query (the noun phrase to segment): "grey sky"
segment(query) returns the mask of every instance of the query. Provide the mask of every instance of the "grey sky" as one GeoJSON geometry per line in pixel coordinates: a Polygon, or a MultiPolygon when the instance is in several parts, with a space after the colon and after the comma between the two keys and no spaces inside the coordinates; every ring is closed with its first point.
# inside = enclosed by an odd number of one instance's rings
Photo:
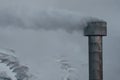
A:
{"type": "MultiPolygon", "coordinates": [[[[23,64],[26,64],[30,66],[32,72],[38,76],[42,80],[60,80],[61,76],[64,76],[60,73],[64,73],[60,70],[60,68],[56,61],[56,60],[60,58],[58,57],[63,55],[68,56],[68,58],[74,67],[78,69],[79,76],[80,80],[88,80],[87,61],[88,54],[87,49],[87,38],[81,35],[83,35],[84,34],[78,32],[68,33],[64,30],[55,30],[57,31],[49,30],[44,30],[42,29],[38,30],[24,29],[16,28],[16,26],[24,26],[24,21],[28,26],[33,24],[29,21],[27,21],[33,19],[35,22],[40,20],[39,19],[39,14],[41,10],[55,10],[53,9],[60,11],[60,15],[63,14],[62,19],[58,18],[56,18],[63,22],[58,25],[62,24],[66,26],[66,25],[67,21],[69,23],[73,21],[73,26],[77,23],[78,23],[79,19],[78,14],[81,16],[91,16],[99,18],[104,20],[107,21],[108,25],[108,36],[104,38],[104,79],[107,80],[119,80],[120,70],[119,60],[120,54],[119,55],[120,45],[119,47],[120,36],[119,34],[120,30],[119,25],[120,27],[119,21],[120,13],[119,9],[120,5],[120,1],[118,0],[1,0],[0,3],[0,17],[2,17],[0,20],[0,25],[1,27],[12,26],[14,22],[14,27],[9,28],[0,28],[0,47],[9,48],[11,48],[15,50],[17,55],[23,64]],[[65,22],[66,20],[65,24],[63,20],[65,16],[67,16],[65,22]],[[69,18],[68,13],[73,16],[71,17],[73,18],[69,18]],[[74,20],[69,20],[72,19],[74,20]],[[8,24],[10,25],[5,25],[8,24]]],[[[72,26],[70,25],[72,24],[68,25],[67,26],[72,26]]],[[[36,27],[35,25],[32,26],[36,27]]]]}

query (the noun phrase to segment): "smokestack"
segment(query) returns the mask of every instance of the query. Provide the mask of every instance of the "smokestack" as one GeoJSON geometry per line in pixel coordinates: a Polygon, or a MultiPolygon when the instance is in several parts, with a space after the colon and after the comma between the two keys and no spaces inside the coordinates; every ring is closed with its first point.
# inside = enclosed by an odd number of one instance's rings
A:
{"type": "Polygon", "coordinates": [[[107,35],[107,25],[106,27],[107,23],[103,21],[92,21],[94,22],[89,22],[87,27],[85,28],[84,33],[85,36],[88,36],[89,42],[89,80],[103,80],[103,67],[102,52],[102,37],[107,35]]]}

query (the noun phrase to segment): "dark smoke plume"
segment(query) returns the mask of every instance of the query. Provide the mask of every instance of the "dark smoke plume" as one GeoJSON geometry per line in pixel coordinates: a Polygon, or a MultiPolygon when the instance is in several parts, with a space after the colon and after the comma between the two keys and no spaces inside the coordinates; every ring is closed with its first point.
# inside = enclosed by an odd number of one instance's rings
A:
{"type": "Polygon", "coordinates": [[[0,27],[14,27],[26,29],[30,29],[39,30],[39,29],[52,30],[62,29],[67,31],[68,32],[78,31],[83,29],[87,24],[87,22],[92,21],[94,21],[99,20],[99,19],[91,17],[82,17],[78,14],[80,13],[78,13],[62,10],[44,10],[34,11],[31,13],[27,12],[27,11],[23,13],[22,12],[18,14],[14,9],[14,11],[6,10],[0,10],[0,27]]]}

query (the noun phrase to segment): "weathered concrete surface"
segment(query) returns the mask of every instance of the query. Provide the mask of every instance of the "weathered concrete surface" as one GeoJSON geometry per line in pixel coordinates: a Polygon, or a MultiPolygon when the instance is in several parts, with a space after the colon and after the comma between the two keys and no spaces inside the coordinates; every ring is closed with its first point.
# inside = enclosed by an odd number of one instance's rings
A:
{"type": "Polygon", "coordinates": [[[88,23],[88,25],[85,29],[84,35],[87,36],[88,36],[89,46],[89,80],[103,80],[103,65],[102,61],[103,63],[102,54],[102,36],[106,36],[107,34],[106,22],[102,22],[103,21],[99,22],[92,22],[88,23]]]}
{"type": "Polygon", "coordinates": [[[87,27],[85,28],[84,35],[87,36],[106,36],[107,34],[107,26],[106,28],[107,23],[102,21],[98,22],[89,22],[87,27]]]}

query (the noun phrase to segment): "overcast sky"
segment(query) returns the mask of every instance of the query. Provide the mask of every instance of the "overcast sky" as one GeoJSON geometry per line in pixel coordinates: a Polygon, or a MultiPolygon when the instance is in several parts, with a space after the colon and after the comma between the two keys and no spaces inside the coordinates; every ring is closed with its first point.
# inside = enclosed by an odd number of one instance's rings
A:
{"type": "Polygon", "coordinates": [[[68,59],[71,64],[75,69],[76,67],[76,73],[80,79],[81,80],[88,80],[88,62],[87,39],[88,38],[83,36],[82,30],[78,31],[77,30],[83,28],[78,28],[79,24],[79,22],[81,23],[79,18],[84,17],[96,17],[104,20],[107,21],[108,27],[108,36],[104,38],[104,43],[103,47],[104,51],[103,55],[104,57],[104,79],[107,80],[119,80],[120,78],[120,68],[119,59],[120,55],[119,53],[120,47],[119,43],[120,39],[119,31],[120,32],[119,24],[120,18],[120,9],[119,11],[120,5],[120,1],[118,0],[0,0],[0,47],[3,48],[7,48],[14,49],[21,62],[22,63],[28,65],[33,73],[37,76],[42,80],[61,80],[61,77],[65,75],[61,69],[59,63],[56,61],[62,56],[63,56],[67,59],[68,59]],[[76,30],[74,31],[70,32],[72,31],[70,30],[76,30]],[[3,27],[7,27],[8,28],[3,28],[3,27]],[[41,28],[38,27],[41,26],[41,28]],[[59,28],[61,29],[56,29],[59,28]]]}

